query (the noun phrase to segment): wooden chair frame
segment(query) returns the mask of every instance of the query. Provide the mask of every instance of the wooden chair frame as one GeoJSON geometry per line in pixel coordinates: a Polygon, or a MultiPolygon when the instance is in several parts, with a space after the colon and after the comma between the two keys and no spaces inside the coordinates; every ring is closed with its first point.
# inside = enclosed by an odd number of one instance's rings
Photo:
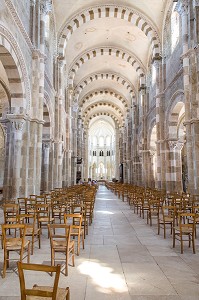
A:
{"type": "Polygon", "coordinates": [[[70,235],[71,231],[71,227],[70,225],[62,224],[49,224],[48,227],[49,234],[50,238],[51,252],[51,265],[54,266],[55,264],[55,260],[59,260],[59,261],[64,259],[55,258],[55,254],[56,252],[60,252],[65,254],[65,276],[68,276],[68,265],[70,258],[72,259],[72,263],[73,267],[75,266],[75,262],[74,258],[75,256],[74,241],[71,241],[71,237],[70,235]],[[56,232],[60,230],[64,230],[64,235],[63,232],[56,232]]]}
{"type": "Polygon", "coordinates": [[[26,300],[27,295],[29,300],[32,295],[31,299],[33,299],[38,297],[42,297],[50,298],[53,300],[58,300],[58,295],[60,289],[63,293],[63,298],[59,300],[63,300],[64,299],[69,300],[70,298],[70,291],[68,286],[66,289],[61,288],[63,289],[58,288],[58,284],[60,275],[60,271],[61,269],[60,265],[55,266],[51,266],[36,264],[27,264],[19,262],[16,264],[18,265],[18,269],[20,284],[21,296],[21,300],[26,300]],[[27,270],[39,272],[48,272],[52,273],[53,272],[55,273],[55,277],[53,287],[40,286],[34,285],[32,289],[26,289],[25,281],[24,270],[27,271],[27,270]]]}
{"type": "MultiPolygon", "coordinates": [[[[9,252],[13,251],[18,252],[19,252],[21,262],[23,259],[24,250],[27,250],[27,261],[29,264],[30,260],[30,241],[25,242],[26,226],[22,224],[4,224],[2,225],[3,243],[4,256],[3,271],[3,278],[5,278],[7,267],[9,267],[9,260],[10,260],[9,256],[9,252]],[[14,228],[15,232],[19,231],[20,236],[18,239],[15,235],[15,237],[8,237],[7,239],[6,231],[14,228]]],[[[11,260],[15,260],[17,259],[13,259],[11,260]]]]}

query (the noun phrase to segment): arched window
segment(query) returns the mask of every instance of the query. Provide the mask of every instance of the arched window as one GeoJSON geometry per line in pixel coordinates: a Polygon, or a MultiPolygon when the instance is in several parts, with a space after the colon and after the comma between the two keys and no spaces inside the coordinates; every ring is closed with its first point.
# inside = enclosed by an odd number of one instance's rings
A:
{"type": "Polygon", "coordinates": [[[97,146],[97,137],[95,136],[93,136],[93,141],[92,139],[93,145],[93,146],[97,146]]]}
{"type": "Polygon", "coordinates": [[[99,156],[104,156],[104,154],[102,150],[100,150],[99,156]]]}
{"type": "Polygon", "coordinates": [[[99,139],[99,146],[102,147],[104,146],[104,138],[101,136],[99,139]]]}
{"type": "Polygon", "coordinates": [[[173,6],[171,17],[171,52],[173,52],[175,48],[179,41],[179,29],[180,31],[179,22],[179,15],[177,11],[175,11],[176,6],[176,2],[173,6]]]}
{"type": "Polygon", "coordinates": [[[109,148],[111,141],[111,140],[110,136],[107,136],[106,141],[106,146],[108,146],[109,148]]]}

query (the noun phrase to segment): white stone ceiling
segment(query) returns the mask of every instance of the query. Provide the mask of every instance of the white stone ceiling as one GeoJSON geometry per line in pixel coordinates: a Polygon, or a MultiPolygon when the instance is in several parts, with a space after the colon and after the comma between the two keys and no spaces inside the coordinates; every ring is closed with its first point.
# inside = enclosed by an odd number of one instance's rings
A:
{"type": "MultiPolygon", "coordinates": [[[[146,73],[149,61],[152,56],[161,54],[162,28],[166,10],[172,0],[112,0],[108,1],[102,0],[53,0],[57,34],[58,34],[58,52],[61,56],[65,55],[70,88],[72,87],[75,91],[74,100],[80,103],[88,93],[92,93],[97,90],[105,90],[109,89],[121,95],[131,107],[133,97],[136,97],[140,82],[140,76],[146,73]],[[93,80],[93,76],[107,73],[107,78],[103,77],[103,79],[98,76],[96,80],[93,80]],[[118,80],[111,80],[111,73],[118,77],[118,80]],[[122,79],[130,84],[122,83],[122,79]],[[87,78],[92,77],[90,81],[87,78]],[[84,82],[86,78],[86,85],[84,82]]],[[[103,102],[112,103],[114,107],[108,107],[109,116],[103,116],[103,119],[110,118],[111,114],[109,110],[112,108],[112,114],[121,127],[123,120],[125,120],[127,111],[124,103],[119,103],[117,98],[107,96],[100,99],[98,94],[90,99],[88,104],[85,103],[79,112],[82,117],[86,115],[86,122],[97,116],[107,113],[107,105],[92,106],[93,111],[87,111],[89,105],[93,103],[103,102]],[[123,115],[116,109],[118,106],[123,115]]]]}

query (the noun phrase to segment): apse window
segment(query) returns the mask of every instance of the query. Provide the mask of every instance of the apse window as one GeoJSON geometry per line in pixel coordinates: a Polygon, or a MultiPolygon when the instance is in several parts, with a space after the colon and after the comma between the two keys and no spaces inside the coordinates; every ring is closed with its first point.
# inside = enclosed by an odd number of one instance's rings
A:
{"type": "Polygon", "coordinates": [[[179,23],[179,15],[177,11],[175,10],[176,8],[176,2],[173,6],[171,17],[171,52],[173,52],[177,45],[179,41],[179,32],[180,28],[179,23]]]}

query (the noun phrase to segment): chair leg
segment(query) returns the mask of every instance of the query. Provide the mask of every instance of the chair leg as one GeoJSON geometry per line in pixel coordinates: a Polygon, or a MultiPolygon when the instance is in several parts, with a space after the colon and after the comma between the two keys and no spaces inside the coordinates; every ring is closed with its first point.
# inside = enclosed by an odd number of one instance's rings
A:
{"type": "Polygon", "coordinates": [[[74,268],[75,265],[75,250],[73,246],[72,251],[72,264],[74,268]]]}
{"type": "Polygon", "coordinates": [[[70,291],[68,287],[66,288],[67,290],[66,300],[70,300],[70,291]]]}
{"type": "Polygon", "coordinates": [[[66,249],[66,255],[65,268],[65,276],[68,276],[68,264],[69,256],[68,249],[66,249]]]}
{"type": "Polygon", "coordinates": [[[175,248],[175,228],[173,231],[173,248],[175,248]]]}
{"type": "Polygon", "coordinates": [[[194,232],[192,236],[192,241],[193,253],[195,254],[196,253],[195,248],[195,239],[194,232]]]}
{"type": "Polygon", "coordinates": [[[84,250],[84,236],[82,232],[82,246],[84,250]]]}
{"type": "Polygon", "coordinates": [[[30,263],[30,241],[28,245],[28,250],[27,263],[30,263]]]}
{"type": "Polygon", "coordinates": [[[5,278],[6,274],[7,264],[7,252],[4,248],[4,258],[3,271],[3,276],[1,277],[5,278]]]}
{"type": "Polygon", "coordinates": [[[32,237],[31,250],[31,255],[33,255],[34,247],[34,234],[32,237]]]}
{"type": "Polygon", "coordinates": [[[40,250],[41,248],[41,236],[39,232],[37,236],[38,240],[38,244],[40,250]]]}
{"type": "Polygon", "coordinates": [[[180,238],[181,246],[181,254],[183,254],[183,243],[182,234],[180,234],[180,238]]]}
{"type": "Polygon", "coordinates": [[[166,237],[166,225],[164,221],[164,240],[166,237]]]}

